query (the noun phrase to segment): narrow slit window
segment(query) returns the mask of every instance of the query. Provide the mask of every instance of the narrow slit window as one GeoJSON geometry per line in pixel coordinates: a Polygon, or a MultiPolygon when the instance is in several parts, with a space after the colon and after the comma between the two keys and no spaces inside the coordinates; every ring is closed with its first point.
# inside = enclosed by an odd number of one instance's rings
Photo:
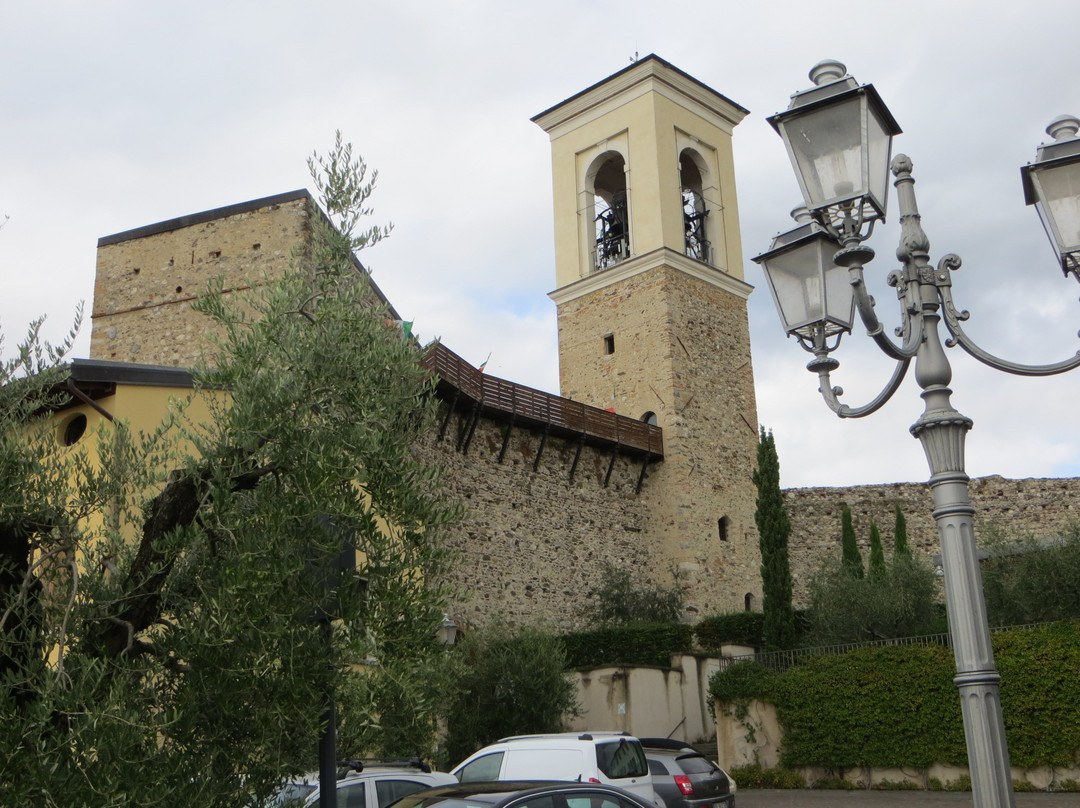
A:
{"type": "Polygon", "coordinates": [[[604,345],[604,350],[606,355],[612,355],[615,351],[615,342],[613,334],[608,334],[603,337],[604,345]]]}

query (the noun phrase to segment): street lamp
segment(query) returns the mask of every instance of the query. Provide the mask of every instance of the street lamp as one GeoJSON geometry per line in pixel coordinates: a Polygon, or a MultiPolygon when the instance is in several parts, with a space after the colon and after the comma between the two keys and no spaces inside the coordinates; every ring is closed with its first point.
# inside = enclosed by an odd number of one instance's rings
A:
{"type": "MultiPolygon", "coordinates": [[[[1003,808],[1014,806],[1008,755],[978,559],[964,457],[965,436],[973,423],[951,405],[951,370],[938,330],[943,318],[952,346],[958,345],[983,364],[1018,375],[1043,376],[1080,368],[1080,353],[1055,364],[1028,366],[998,358],[979,348],[960,326],[969,314],[954,306],[950,273],[962,266],[959,256],[947,253],[934,268],[916,204],[911,159],[899,154],[889,165],[892,137],[901,131],[871,85],[858,85],[841,63],[827,60],[810,71],[815,87],[794,95],[789,109],[769,119],[785,141],[814,225],[839,247],[831,261],[846,273],[854,306],[871,339],[896,363],[892,377],[873,401],[855,408],[839,402],[843,390],[832,385],[831,374],[840,364],[831,354],[851,327],[822,306],[813,310],[806,304],[820,289],[835,288],[835,268],[822,264],[819,251],[804,250],[795,258],[781,236],[767,252],[753,259],[762,264],[786,329],[813,357],[806,367],[817,375],[825,403],[841,418],[862,417],[877,411],[898,389],[913,359],[926,410],[910,430],[922,443],[930,468],[949,625],[955,657],[975,808],[1003,808]],[[865,243],[886,211],[886,165],[892,169],[900,208],[901,236],[897,256],[903,267],[888,274],[888,284],[897,290],[901,320],[897,342],[885,333],[864,283],[863,268],[875,254],[865,243]],[[807,313],[802,319],[789,320],[793,312],[807,313]]],[[[1022,170],[1028,205],[1035,203],[1065,274],[1080,274],[1080,120],[1062,116],[1046,130],[1056,141],[1040,148],[1035,162],[1022,170]]]]}

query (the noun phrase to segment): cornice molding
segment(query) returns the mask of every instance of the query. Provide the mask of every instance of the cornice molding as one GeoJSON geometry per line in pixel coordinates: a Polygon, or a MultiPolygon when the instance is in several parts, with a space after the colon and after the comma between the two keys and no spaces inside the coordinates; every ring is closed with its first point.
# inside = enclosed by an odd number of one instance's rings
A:
{"type": "Polygon", "coordinates": [[[749,297],[755,287],[710,265],[697,261],[663,246],[643,255],[633,257],[604,270],[594,272],[547,294],[559,306],[609,286],[662,267],[667,267],[677,270],[745,300],[749,297]]]}
{"type": "Polygon", "coordinates": [[[604,114],[614,106],[618,106],[654,90],[676,103],[689,107],[697,114],[729,133],[749,111],[655,55],[651,55],[532,118],[553,139],[604,114]]]}

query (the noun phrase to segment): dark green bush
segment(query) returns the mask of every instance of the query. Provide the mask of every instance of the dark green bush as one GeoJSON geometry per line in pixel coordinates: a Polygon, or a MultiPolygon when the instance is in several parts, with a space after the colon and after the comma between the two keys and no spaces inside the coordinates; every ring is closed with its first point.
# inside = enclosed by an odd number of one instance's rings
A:
{"type": "Polygon", "coordinates": [[[670,667],[672,653],[684,653],[693,650],[693,627],[682,624],[660,623],[646,623],[624,626],[613,626],[564,635],[560,638],[564,647],[567,668],[573,669],[618,664],[637,664],[670,667]]]}
{"type": "Polygon", "coordinates": [[[695,625],[696,642],[702,650],[718,650],[722,644],[735,644],[759,647],[763,645],[764,614],[757,612],[747,612],[743,611],[722,614],[706,617],[695,625]]]}
{"type": "Polygon", "coordinates": [[[798,789],[805,788],[806,784],[801,774],[795,771],[779,768],[764,768],[755,764],[731,768],[728,772],[739,789],[759,788],[764,789],[798,789]]]}
{"type": "Polygon", "coordinates": [[[677,574],[672,571],[672,586],[642,584],[635,580],[630,570],[605,562],[601,570],[602,578],[594,602],[588,611],[591,619],[600,625],[626,625],[638,623],[675,623],[679,621],[684,610],[683,586],[680,582],[677,574]]]}
{"type": "Polygon", "coordinates": [[[1051,542],[1039,541],[1030,536],[1018,539],[993,528],[986,532],[985,544],[992,556],[981,565],[990,625],[1007,626],[1075,618],[1080,618],[1080,521],[1073,521],[1063,532],[1059,539],[1051,542]]]}
{"type": "MultiPolygon", "coordinates": [[[[944,646],[910,645],[863,648],[846,654],[813,657],[779,675],[753,663],[739,663],[712,677],[709,691],[718,701],[733,705],[737,714],[741,702],[758,698],[775,704],[784,733],[781,763],[786,767],[820,766],[834,770],[871,767],[924,769],[936,762],[963,766],[967,761],[952,651],[944,646]]],[[[1000,693],[1011,760],[1015,765],[1069,767],[1080,762],[1080,631],[1080,621],[1066,621],[1030,629],[1017,629],[993,634],[996,663],[1002,678],[1000,693]]],[[[931,781],[930,788],[965,789],[963,781],[943,785],[931,781]]]]}
{"type": "Polygon", "coordinates": [[[495,626],[468,634],[454,652],[462,657],[463,672],[455,689],[447,717],[448,730],[445,754],[451,763],[456,763],[482,746],[511,734],[554,732],[562,730],[564,715],[577,713],[576,687],[565,674],[566,664],[564,647],[559,637],[534,628],[528,628],[515,633],[502,626],[495,626]]]}
{"type": "Polygon", "coordinates": [[[819,765],[835,769],[903,766],[923,769],[937,762],[963,765],[966,759],[959,700],[952,678],[955,673],[952,652],[940,646],[867,647],[842,655],[816,657],[785,672],[775,680],[776,707],[785,732],[782,764],[793,767],[819,765]]]}
{"type": "Polygon", "coordinates": [[[775,701],[777,681],[780,675],[770,669],[751,661],[744,661],[729,666],[713,675],[709,684],[709,692],[713,699],[723,704],[733,704],[750,700],[775,701]]]}
{"type": "Polygon", "coordinates": [[[851,568],[840,561],[829,562],[816,572],[810,582],[811,618],[810,642],[815,645],[829,645],[924,635],[932,632],[936,625],[934,604],[935,578],[929,563],[922,559],[900,556],[873,576],[858,577],[851,574],[851,568]]]}
{"type": "Polygon", "coordinates": [[[1001,698],[1011,762],[1020,766],[1074,766],[1080,758],[1080,621],[1073,620],[1028,629],[999,632],[992,636],[998,670],[1002,677],[1001,698]]]}

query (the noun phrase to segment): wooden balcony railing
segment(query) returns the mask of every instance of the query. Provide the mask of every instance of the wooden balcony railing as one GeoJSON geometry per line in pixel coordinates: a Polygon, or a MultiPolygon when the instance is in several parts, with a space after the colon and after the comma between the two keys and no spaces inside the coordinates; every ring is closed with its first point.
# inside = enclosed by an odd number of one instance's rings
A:
{"type": "Polygon", "coordinates": [[[515,424],[545,429],[562,437],[583,439],[587,444],[617,447],[621,453],[657,460],[663,457],[662,431],[659,427],[480,372],[444,345],[437,344],[422,358],[422,364],[438,375],[440,395],[449,400],[456,398],[458,408],[473,407],[478,404],[485,416],[512,416],[515,424]]]}

